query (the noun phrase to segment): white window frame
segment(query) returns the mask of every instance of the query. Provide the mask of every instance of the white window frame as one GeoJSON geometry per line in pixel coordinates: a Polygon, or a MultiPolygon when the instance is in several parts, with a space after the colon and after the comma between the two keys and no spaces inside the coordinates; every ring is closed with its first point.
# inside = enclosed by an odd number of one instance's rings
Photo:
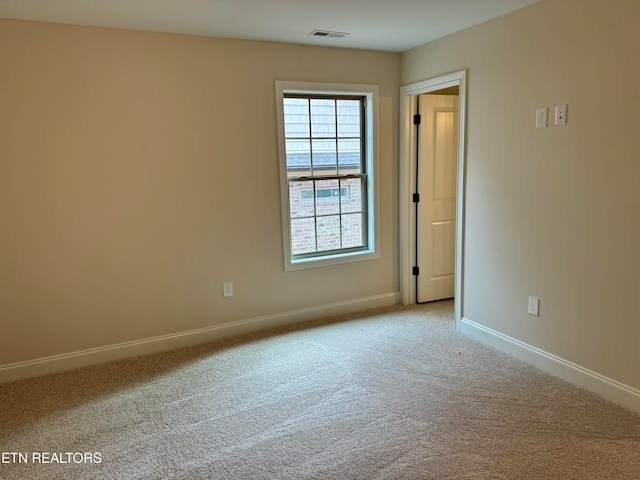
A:
{"type": "Polygon", "coordinates": [[[377,160],[378,148],[378,85],[334,84],[306,82],[276,81],[277,128],[278,132],[283,239],[284,265],[285,271],[289,271],[368,260],[379,258],[379,224],[378,183],[377,178],[378,164],[377,160]],[[286,160],[283,99],[285,94],[299,94],[350,95],[361,95],[365,97],[366,104],[365,131],[365,159],[367,178],[366,200],[367,216],[367,248],[354,252],[329,252],[325,255],[297,259],[293,259],[291,253],[290,218],[290,207],[286,160]]]}

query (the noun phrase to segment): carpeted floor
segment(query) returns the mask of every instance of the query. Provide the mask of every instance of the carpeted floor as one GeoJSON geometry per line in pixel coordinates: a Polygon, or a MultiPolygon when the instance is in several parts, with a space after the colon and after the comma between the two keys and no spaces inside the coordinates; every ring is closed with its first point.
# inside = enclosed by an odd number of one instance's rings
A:
{"type": "Polygon", "coordinates": [[[422,306],[392,307],[221,342],[0,385],[0,479],[310,479],[577,479],[640,479],[640,417],[454,331],[451,300],[422,306]]]}

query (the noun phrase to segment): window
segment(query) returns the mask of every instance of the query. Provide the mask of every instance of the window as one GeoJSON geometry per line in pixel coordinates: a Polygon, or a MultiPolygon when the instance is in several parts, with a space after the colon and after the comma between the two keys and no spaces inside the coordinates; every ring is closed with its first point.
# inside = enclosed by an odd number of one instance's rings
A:
{"type": "Polygon", "coordinates": [[[367,86],[305,84],[288,82],[277,82],[278,116],[282,194],[283,225],[285,254],[285,269],[290,270],[379,257],[376,246],[375,171],[374,112],[377,87],[367,86]]]}
{"type": "MultiPolygon", "coordinates": [[[[324,198],[337,197],[338,195],[342,197],[348,197],[348,187],[344,187],[340,188],[315,188],[315,198],[324,198]]],[[[314,199],[314,189],[302,189],[301,192],[301,197],[303,200],[308,199],[314,199]]]]}

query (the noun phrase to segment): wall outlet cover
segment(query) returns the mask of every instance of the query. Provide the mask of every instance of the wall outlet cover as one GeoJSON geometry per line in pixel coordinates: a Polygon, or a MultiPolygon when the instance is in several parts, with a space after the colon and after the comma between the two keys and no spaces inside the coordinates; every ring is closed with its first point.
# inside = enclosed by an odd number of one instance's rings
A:
{"type": "Polygon", "coordinates": [[[528,314],[535,316],[539,316],[539,299],[535,297],[530,296],[528,302],[528,314]]]}
{"type": "Polygon", "coordinates": [[[536,111],[536,128],[546,128],[547,126],[547,113],[548,111],[547,107],[543,107],[545,108],[538,108],[536,111]]]}
{"type": "Polygon", "coordinates": [[[567,106],[565,103],[564,105],[560,105],[556,106],[555,115],[555,125],[565,125],[567,122],[567,106]]]}

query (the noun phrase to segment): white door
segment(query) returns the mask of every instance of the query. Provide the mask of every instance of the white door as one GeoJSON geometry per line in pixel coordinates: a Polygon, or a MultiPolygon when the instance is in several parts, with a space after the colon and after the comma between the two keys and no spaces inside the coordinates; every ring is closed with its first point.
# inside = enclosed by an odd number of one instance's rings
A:
{"type": "Polygon", "coordinates": [[[419,270],[417,277],[417,302],[425,302],[454,297],[455,275],[455,251],[456,195],[458,148],[458,95],[433,95],[425,94],[419,96],[419,109],[421,120],[418,130],[418,185],[419,201],[417,205],[417,234],[416,259],[419,270]]]}

